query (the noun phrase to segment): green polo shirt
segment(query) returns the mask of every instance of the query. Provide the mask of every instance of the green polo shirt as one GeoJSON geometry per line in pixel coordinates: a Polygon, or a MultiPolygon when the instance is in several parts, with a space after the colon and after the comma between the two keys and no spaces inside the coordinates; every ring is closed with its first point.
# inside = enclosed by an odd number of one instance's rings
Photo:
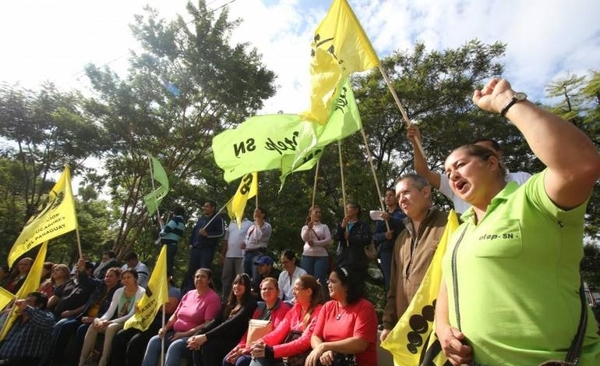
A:
{"type": "MultiPolygon", "coordinates": [[[[449,317],[452,325],[458,328],[455,304],[459,304],[460,328],[473,348],[475,362],[484,365],[536,365],[550,359],[563,360],[576,333],[580,316],[581,303],[578,291],[580,287],[579,264],[583,256],[583,221],[587,202],[567,212],[556,207],[546,194],[544,186],[545,171],[535,175],[521,186],[513,182],[508,184],[492,201],[481,221],[475,225],[475,215],[472,207],[461,216],[463,223],[456,232],[444,258],[443,269],[448,292],[449,317]],[[456,278],[453,278],[453,256],[456,261],[456,278]]],[[[598,327],[590,310],[581,365],[600,365],[600,338],[596,333],[598,327]]]]}

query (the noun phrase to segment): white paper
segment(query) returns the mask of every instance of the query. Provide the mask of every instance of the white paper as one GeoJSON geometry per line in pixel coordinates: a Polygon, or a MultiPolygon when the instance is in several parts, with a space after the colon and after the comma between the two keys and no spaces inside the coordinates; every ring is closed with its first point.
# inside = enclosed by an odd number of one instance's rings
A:
{"type": "Polygon", "coordinates": [[[383,212],[384,211],[376,210],[371,210],[370,212],[370,216],[372,220],[383,220],[383,218],[381,216],[383,212]]]}

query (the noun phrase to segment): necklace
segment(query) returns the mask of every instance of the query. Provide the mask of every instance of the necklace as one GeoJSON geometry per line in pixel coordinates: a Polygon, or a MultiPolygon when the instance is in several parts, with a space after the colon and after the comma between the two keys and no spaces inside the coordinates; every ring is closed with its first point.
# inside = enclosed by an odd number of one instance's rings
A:
{"type": "Polygon", "coordinates": [[[341,313],[338,313],[336,317],[336,320],[339,321],[341,319],[342,315],[341,313]]]}

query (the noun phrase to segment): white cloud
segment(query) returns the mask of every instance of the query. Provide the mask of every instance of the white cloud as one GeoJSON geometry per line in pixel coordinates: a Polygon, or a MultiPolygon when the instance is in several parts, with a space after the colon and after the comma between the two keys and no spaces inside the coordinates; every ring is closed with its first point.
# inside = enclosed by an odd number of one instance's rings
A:
{"type": "MultiPolygon", "coordinates": [[[[395,50],[411,50],[417,39],[423,40],[429,48],[443,49],[457,47],[474,38],[489,43],[496,41],[507,43],[505,74],[517,88],[527,91],[532,97],[543,98],[543,87],[553,79],[568,72],[582,74],[597,67],[600,56],[600,28],[596,19],[600,11],[600,2],[587,0],[495,0],[485,1],[463,0],[348,0],[381,58],[387,56],[395,50]]],[[[0,5],[0,46],[3,56],[0,62],[0,80],[11,82],[20,81],[25,86],[34,87],[47,78],[64,86],[80,88],[84,81],[77,78],[86,63],[106,64],[123,72],[127,66],[128,49],[137,47],[128,26],[146,3],[158,8],[164,17],[171,19],[174,13],[185,13],[186,0],[108,0],[98,3],[76,0],[47,1],[39,0],[4,1],[0,5]]],[[[278,94],[265,103],[264,113],[299,112],[308,107],[310,43],[315,28],[323,18],[329,5],[328,1],[310,0],[237,0],[228,5],[231,16],[245,19],[232,40],[250,42],[264,57],[263,62],[277,74],[278,94]]],[[[231,0],[207,0],[208,8],[217,8],[231,0]]]]}

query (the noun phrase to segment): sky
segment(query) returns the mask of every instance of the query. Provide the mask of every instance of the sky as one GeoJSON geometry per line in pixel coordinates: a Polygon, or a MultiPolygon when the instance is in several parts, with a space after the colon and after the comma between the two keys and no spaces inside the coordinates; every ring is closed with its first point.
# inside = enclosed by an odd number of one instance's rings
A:
{"type": "MultiPolygon", "coordinates": [[[[534,100],[544,99],[544,87],[551,81],[569,74],[585,75],[589,70],[599,70],[600,52],[600,23],[596,20],[600,11],[600,0],[587,0],[348,0],[380,58],[391,55],[395,51],[412,51],[417,40],[423,41],[428,48],[440,50],[458,47],[475,38],[485,43],[502,42],[507,44],[504,75],[517,90],[525,91],[534,100]]],[[[101,2],[82,0],[20,0],[0,2],[0,81],[35,89],[45,80],[53,81],[63,90],[77,89],[85,91],[88,87],[83,69],[86,64],[107,65],[122,76],[126,75],[129,50],[139,50],[140,46],[134,39],[128,26],[147,3],[157,9],[164,18],[172,19],[176,13],[185,14],[185,0],[105,0],[101,2]]],[[[268,100],[260,113],[298,113],[308,108],[310,79],[309,70],[310,41],[316,28],[325,15],[330,4],[329,0],[206,0],[209,9],[217,9],[227,4],[231,17],[244,20],[232,35],[232,42],[248,42],[262,54],[264,64],[277,74],[277,94],[268,100]]]]}

